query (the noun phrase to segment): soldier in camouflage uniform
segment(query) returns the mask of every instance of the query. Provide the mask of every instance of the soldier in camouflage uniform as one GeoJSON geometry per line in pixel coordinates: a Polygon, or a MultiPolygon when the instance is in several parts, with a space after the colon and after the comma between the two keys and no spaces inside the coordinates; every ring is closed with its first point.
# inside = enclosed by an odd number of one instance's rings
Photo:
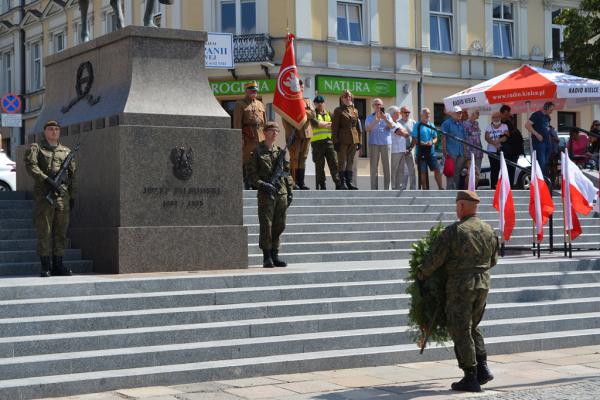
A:
{"type": "Polygon", "coordinates": [[[233,129],[242,129],[243,141],[243,166],[244,186],[246,190],[251,188],[248,180],[246,166],[249,160],[252,152],[260,142],[264,140],[263,128],[266,121],[265,105],[257,98],[258,92],[258,83],[255,81],[249,81],[244,86],[246,95],[244,99],[236,102],[234,110],[233,121],[233,129]]]}
{"type": "Polygon", "coordinates": [[[496,265],[498,254],[498,240],[492,228],[476,216],[479,196],[473,191],[459,191],[456,200],[457,215],[460,220],[445,228],[433,245],[419,272],[419,279],[426,279],[438,268],[445,266],[448,278],[446,286],[446,306],[447,327],[454,343],[454,347],[459,366],[464,372],[464,379],[451,385],[453,390],[475,392],[481,391],[481,386],[494,378],[487,366],[487,357],[483,337],[478,327],[483,315],[490,286],[490,278],[489,269],[496,265]]]}
{"type": "Polygon", "coordinates": [[[25,155],[26,170],[34,180],[33,196],[34,200],[34,223],[37,233],[37,251],[41,261],[41,277],[47,277],[51,275],[72,275],[71,270],[63,264],[63,258],[67,242],[67,233],[69,222],[69,211],[74,208],[74,197],[76,192],[75,177],[76,167],[74,161],[70,162],[66,183],[58,185],[52,179],[60,169],[63,162],[71,150],[65,146],[59,143],[60,127],[56,121],[49,121],[44,126],[44,137],[39,143],[35,143],[30,146],[25,155]],[[55,203],[51,205],[45,197],[51,192],[55,203]],[[50,259],[52,255],[52,267],[50,267],[50,259]]]}
{"type": "Polygon", "coordinates": [[[260,228],[259,245],[263,252],[263,267],[268,268],[288,266],[278,255],[281,235],[285,229],[287,208],[291,205],[293,198],[292,192],[293,180],[289,174],[289,163],[284,161],[284,171],[288,172],[288,176],[281,178],[279,191],[272,183],[272,174],[274,162],[283,150],[274,144],[280,129],[276,122],[268,122],[264,127],[265,140],[256,147],[247,168],[249,181],[253,186],[258,188],[258,213],[260,228]]]}

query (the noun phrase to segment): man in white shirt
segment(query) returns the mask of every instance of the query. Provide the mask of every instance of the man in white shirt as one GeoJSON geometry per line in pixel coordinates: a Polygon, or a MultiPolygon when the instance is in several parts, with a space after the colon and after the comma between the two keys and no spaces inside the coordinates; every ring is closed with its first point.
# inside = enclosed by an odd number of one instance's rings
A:
{"type": "Polygon", "coordinates": [[[413,128],[415,121],[410,118],[410,110],[405,106],[399,108],[394,106],[389,108],[389,114],[391,115],[395,125],[392,129],[391,170],[392,179],[391,180],[393,190],[408,189],[408,181],[410,179],[410,189],[415,191],[416,187],[415,167],[412,151],[411,137],[413,128]],[[405,174],[405,167],[408,169],[408,180],[404,178],[405,174]]]}

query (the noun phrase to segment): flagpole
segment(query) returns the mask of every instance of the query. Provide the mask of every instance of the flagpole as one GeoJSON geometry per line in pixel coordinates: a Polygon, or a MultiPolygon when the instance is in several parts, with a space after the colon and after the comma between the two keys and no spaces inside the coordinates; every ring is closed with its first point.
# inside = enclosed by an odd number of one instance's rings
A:
{"type": "MultiPolygon", "coordinates": [[[[501,235],[501,257],[505,257],[505,242],[504,235],[505,223],[504,219],[505,205],[505,192],[504,185],[502,184],[500,186],[499,204],[500,206],[499,220],[501,235]]],[[[499,176],[502,177],[502,164],[499,172],[499,176]]],[[[503,153],[501,150],[501,160],[503,160],[503,153]]],[[[498,181],[501,183],[501,177],[498,181]]]]}
{"type": "MultiPolygon", "coordinates": [[[[536,224],[535,218],[532,218],[532,246],[533,256],[536,256],[536,245],[537,243],[536,224]]],[[[534,179],[537,179],[536,171],[535,166],[535,162],[533,162],[535,159],[535,151],[531,152],[532,161],[531,165],[532,165],[531,177],[530,186],[530,192],[532,188],[531,185],[534,185],[534,179]]],[[[537,218],[537,204],[534,198],[534,213],[537,218]]],[[[535,187],[534,190],[534,195],[535,197],[535,187]]],[[[539,258],[539,252],[538,255],[539,258]]]]}

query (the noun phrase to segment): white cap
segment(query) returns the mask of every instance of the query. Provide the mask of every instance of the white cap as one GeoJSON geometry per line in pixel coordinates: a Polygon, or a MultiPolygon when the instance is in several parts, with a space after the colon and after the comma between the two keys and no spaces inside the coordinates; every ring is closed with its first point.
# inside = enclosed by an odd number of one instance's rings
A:
{"type": "Polygon", "coordinates": [[[453,112],[458,113],[463,111],[461,107],[457,105],[458,106],[454,106],[453,108],[453,112]]]}

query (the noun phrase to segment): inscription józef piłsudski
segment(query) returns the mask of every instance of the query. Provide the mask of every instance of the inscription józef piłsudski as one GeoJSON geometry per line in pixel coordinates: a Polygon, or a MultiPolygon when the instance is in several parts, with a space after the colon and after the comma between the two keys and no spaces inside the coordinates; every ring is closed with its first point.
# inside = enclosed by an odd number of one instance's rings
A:
{"type": "Polygon", "coordinates": [[[142,188],[142,195],[148,197],[155,198],[163,209],[198,209],[204,207],[207,199],[221,196],[221,189],[209,187],[154,187],[148,186],[142,188]]]}

